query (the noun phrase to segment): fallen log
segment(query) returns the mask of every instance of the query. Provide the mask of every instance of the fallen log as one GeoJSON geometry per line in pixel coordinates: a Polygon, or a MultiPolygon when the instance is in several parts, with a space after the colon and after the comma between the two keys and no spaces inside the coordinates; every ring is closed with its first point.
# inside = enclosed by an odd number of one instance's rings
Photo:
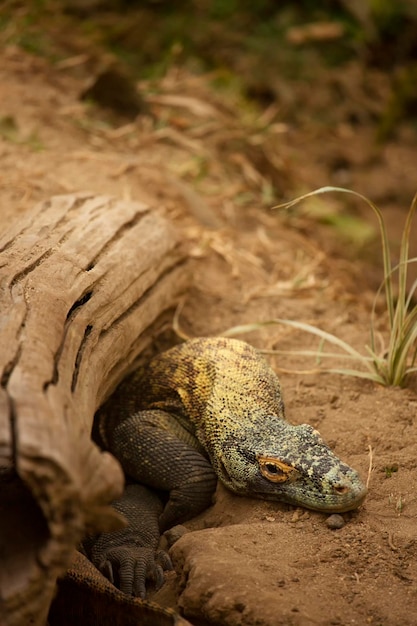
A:
{"type": "Polygon", "coordinates": [[[112,456],[99,450],[91,440],[90,435],[94,413],[106,399],[160,330],[168,311],[175,306],[187,283],[186,254],[171,225],[156,211],[144,205],[90,194],[55,196],[41,204],[0,241],[0,446],[0,624],[12,626],[45,624],[57,577],[68,568],[75,547],[86,530],[99,532],[120,526],[121,520],[108,504],[123,491],[123,478],[120,467],[112,456]]]}

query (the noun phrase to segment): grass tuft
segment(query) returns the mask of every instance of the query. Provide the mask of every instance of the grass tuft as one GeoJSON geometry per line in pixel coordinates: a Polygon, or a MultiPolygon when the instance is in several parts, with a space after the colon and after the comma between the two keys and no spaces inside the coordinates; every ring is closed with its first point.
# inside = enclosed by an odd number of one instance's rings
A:
{"type": "Polygon", "coordinates": [[[407,294],[407,273],[409,264],[417,261],[417,258],[409,258],[409,243],[412,220],[417,207],[417,193],[414,197],[407,215],[401,241],[399,264],[393,268],[391,261],[391,254],[386,226],[380,209],[365,196],[352,190],[338,187],[327,186],[303,195],[291,201],[273,208],[289,208],[306,199],[322,193],[337,192],[351,194],[363,200],[373,210],[377,217],[381,236],[384,276],[384,280],[376,294],[371,314],[370,333],[370,346],[365,346],[366,354],[359,352],[348,343],[334,335],[307,323],[286,319],[274,319],[262,322],[233,327],[225,332],[223,336],[233,336],[252,331],[273,324],[281,324],[304,331],[319,337],[321,341],[319,351],[285,351],[273,350],[268,353],[316,357],[319,366],[313,371],[323,371],[364,378],[383,385],[404,386],[409,376],[417,371],[417,306],[416,301],[417,279],[407,294]],[[377,334],[375,328],[375,305],[380,292],[384,291],[389,323],[389,335],[387,345],[383,342],[377,347],[377,334]],[[323,359],[336,357],[351,360],[359,368],[322,368],[319,363],[323,359]],[[327,342],[340,349],[343,353],[325,352],[323,347],[327,342]]]}

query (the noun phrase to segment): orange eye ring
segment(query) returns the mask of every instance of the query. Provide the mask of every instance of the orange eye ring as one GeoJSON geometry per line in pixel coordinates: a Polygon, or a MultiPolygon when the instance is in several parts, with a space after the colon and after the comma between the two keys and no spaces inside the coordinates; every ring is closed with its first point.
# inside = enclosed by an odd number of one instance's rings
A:
{"type": "Polygon", "coordinates": [[[257,458],[262,475],[270,481],[276,483],[281,483],[295,480],[298,474],[294,467],[288,465],[280,461],[275,458],[259,456],[257,458]]]}

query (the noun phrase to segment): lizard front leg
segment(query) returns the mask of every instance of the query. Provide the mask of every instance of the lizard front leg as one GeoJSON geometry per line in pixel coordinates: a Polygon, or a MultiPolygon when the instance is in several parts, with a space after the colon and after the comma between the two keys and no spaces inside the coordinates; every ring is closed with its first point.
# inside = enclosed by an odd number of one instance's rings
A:
{"type": "Polygon", "coordinates": [[[193,442],[193,436],[178,424],[176,419],[159,409],[139,412],[124,420],[115,427],[109,440],[110,450],[120,462],[126,474],[140,483],[169,492],[169,499],[159,519],[160,530],[163,531],[175,524],[191,518],[210,506],[217,481],[216,475],[210,463],[193,442]]]}

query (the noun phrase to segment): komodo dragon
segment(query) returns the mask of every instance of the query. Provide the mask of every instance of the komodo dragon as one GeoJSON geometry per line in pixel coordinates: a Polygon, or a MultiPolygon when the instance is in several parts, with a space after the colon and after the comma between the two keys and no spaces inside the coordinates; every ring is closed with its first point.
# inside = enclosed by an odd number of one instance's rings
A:
{"type": "Polygon", "coordinates": [[[99,570],[125,594],[145,598],[147,581],[158,587],[163,583],[163,570],[170,567],[169,557],[158,550],[159,534],[174,524],[191,518],[210,506],[218,477],[234,493],[284,502],[326,512],[351,510],[362,504],[367,491],[357,472],[339,459],[324,442],[317,431],[309,425],[291,425],[286,421],[279,380],[259,352],[243,341],[223,338],[200,338],[188,341],[155,357],[148,366],[121,384],[109,403],[99,414],[97,430],[103,446],[113,453],[122,465],[129,482],[140,483],[169,494],[163,503],[156,493],[136,484],[129,484],[122,498],[113,505],[123,513],[130,524],[125,529],[91,538],[85,542],[86,553],[99,570]]]}

